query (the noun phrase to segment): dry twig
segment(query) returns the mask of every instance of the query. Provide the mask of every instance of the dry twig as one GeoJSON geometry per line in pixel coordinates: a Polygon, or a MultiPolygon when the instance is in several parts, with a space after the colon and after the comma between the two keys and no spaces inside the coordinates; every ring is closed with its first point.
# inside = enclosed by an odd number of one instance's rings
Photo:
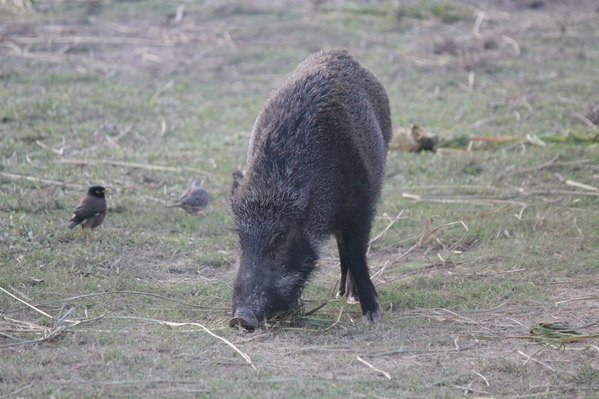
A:
{"type": "Polygon", "coordinates": [[[518,353],[526,357],[527,359],[524,363],[525,366],[529,360],[530,361],[531,360],[554,372],[556,371],[554,368],[545,363],[538,360],[533,357],[535,355],[534,354],[531,356],[526,354],[519,350],[518,349],[518,353]]]}
{"type": "Polygon", "coordinates": [[[49,179],[38,178],[33,176],[14,174],[0,171],[0,176],[15,180],[25,180],[33,182],[63,187],[67,187],[79,189],[84,189],[87,187],[82,185],[73,183],[68,183],[60,181],[49,179]]]}
{"type": "Polygon", "coordinates": [[[555,302],[555,305],[558,305],[570,302],[576,301],[595,300],[599,300],[599,296],[589,296],[591,297],[586,297],[574,298],[555,302]]]}
{"type": "Polygon", "coordinates": [[[191,322],[176,322],[160,320],[156,319],[133,316],[110,316],[109,318],[115,319],[136,320],[147,321],[156,323],[161,325],[165,325],[171,327],[175,327],[192,326],[199,327],[207,333],[215,338],[220,340],[230,347],[236,352],[251,366],[253,370],[257,372],[258,370],[248,355],[242,351],[235,345],[231,342],[224,338],[214,333],[205,326],[199,323],[191,322]]]}
{"type": "Polygon", "coordinates": [[[599,129],[599,126],[598,126],[585,116],[579,113],[575,112],[574,111],[571,115],[575,118],[582,122],[588,127],[594,129],[599,129]]]}
{"type": "Polygon", "coordinates": [[[64,159],[60,159],[59,162],[81,165],[95,165],[102,164],[114,166],[119,166],[133,168],[137,168],[149,170],[153,170],[177,172],[181,172],[186,171],[205,174],[208,175],[213,175],[213,173],[196,168],[186,167],[177,167],[160,165],[156,165],[140,163],[122,161],[99,159],[73,159],[68,158],[64,159]]]}
{"type": "Polygon", "coordinates": [[[0,291],[1,291],[7,294],[13,298],[29,307],[44,316],[54,320],[55,318],[47,313],[30,304],[14,295],[8,291],[1,287],[0,286],[0,291]]]}
{"type": "Polygon", "coordinates": [[[364,364],[375,371],[383,376],[389,380],[391,380],[391,377],[389,373],[374,366],[370,363],[366,361],[359,356],[357,356],[357,360],[364,364]]]}
{"type": "Polygon", "coordinates": [[[567,179],[564,183],[569,186],[578,188],[594,192],[599,192],[599,188],[589,185],[575,181],[567,179]]]}
{"type": "Polygon", "coordinates": [[[220,307],[204,306],[187,303],[183,301],[152,293],[136,291],[126,290],[120,291],[93,292],[55,300],[48,301],[38,304],[38,306],[43,304],[58,303],[63,303],[85,298],[108,295],[119,295],[123,294],[132,295],[136,295],[152,297],[161,299],[180,304],[186,306],[201,309],[221,311],[224,310],[228,310],[228,308],[220,307]]]}
{"type": "MultiPolygon", "coordinates": [[[[453,250],[461,243],[468,233],[469,229],[464,221],[458,221],[445,224],[438,226],[432,229],[431,230],[432,220],[429,220],[422,233],[414,245],[411,246],[408,250],[394,258],[387,260],[379,270],[371,276],[374,283],[379,279],[386,268],[395,263],[419,247],[428,242],[435,237],[435,233],[444,228],[456,225],[461,225],[465,231],[463,235],[453,244],[448,249],[443,245],[444,249],[453,250]]],[[[445,264],[445,262],[442,257],[438,254],[438,255],[445,264]]]]}
{"type": "Polygon", "coordinates": [[[475,198],[426,198],[419,195],[407,193],[402,193],[402,198],[412,199],[417,201],[437,203],[452,204],[462,204],[485,205],[492,205],[501,204],[514,205],[522,207],[527,205],[526,203],[521,201],[507,200],[497,199],[475,198]]]}
{"type": "MultiPolygon", "coordinates": [[[[577,167],[584,164],[590,163],[592,161],[589,159],[583,159],[572,161],[557,161],[559,156],[555,156],[549,161],[533,167],[518,169],[510,172],[511,176],[512,175],[526,174],[535,172],[549,168],[560,167],[577,167]]],[[[505,177],[506,175],[500,176],[505,177]]]]}
{"type": "Polygon", "coordinates": [[[403,214],[405,210],[403,208],[393,219],[378,235],[371,239],[368,245],[367,253],[369,253],[372,244],[383,237],[392,226],[400,219],[403,214]]]}
{"type": "Polygon", "coordinates": [[[36,140],[35,142],[38,146],[55,154],[61,156],[63,155],[65,147],[63,147],[59,150],[55,149],[51,147],[39,140],[36,140]]]}

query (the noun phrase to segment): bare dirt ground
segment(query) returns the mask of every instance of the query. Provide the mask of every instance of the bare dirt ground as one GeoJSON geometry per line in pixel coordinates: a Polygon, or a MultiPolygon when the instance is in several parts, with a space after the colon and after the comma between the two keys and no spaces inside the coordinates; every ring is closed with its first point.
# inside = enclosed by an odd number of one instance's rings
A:
{"type": "Polygon", "coordinates": [[[506,0],[500,1],[202,1],[54,1],[0,0],[0,397],[596,397],[599,386],[599,151],[597,144],[599,117],[599,3],[595,1],[506,0]],[[363,325],[358,307],[333,296],[339,273],[333,242],[324,248],[319,269],[304,292],[306,314],[250,334],[227,328],[237,246],[227,205],[231,171],[243,165],[250,128],[265,98],[299,62],[315,50],[345,46],[383,82],[389,94],[395,128],[419,124],[440,135],[442,147],[437,154],[406,154],[393,149],[389,152],[385,188],[375,225],[369,260],[385,319],[376,325],[363,325]],[[92,182],[113,187],[106,221],[89,242],[64,227],[78,198],[92,182]],[[207,215],[198,219],[166,207],[196,177],[201,177],[214,198],[207,215]],[[575,333],[539,330],[539,323],[566,323],[575,333]]]}

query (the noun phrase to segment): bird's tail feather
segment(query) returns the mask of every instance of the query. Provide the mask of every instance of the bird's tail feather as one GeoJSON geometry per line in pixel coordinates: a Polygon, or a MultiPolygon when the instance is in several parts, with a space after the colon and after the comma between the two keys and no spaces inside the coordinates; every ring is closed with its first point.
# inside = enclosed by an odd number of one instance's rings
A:
{"type": "Polygon", "coordinates": [[[70,229],[72,229],[81,223],[81,221],[70,221],[70,222],[67,227],[70,229]]]}

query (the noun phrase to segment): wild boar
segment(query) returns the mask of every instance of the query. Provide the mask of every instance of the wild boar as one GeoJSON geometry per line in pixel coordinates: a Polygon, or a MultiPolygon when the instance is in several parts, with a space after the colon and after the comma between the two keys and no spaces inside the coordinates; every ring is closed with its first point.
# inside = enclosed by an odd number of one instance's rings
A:
{"type": "Polygon", "coordinates": [[[233,182],[230,203],[237,230],[240,248],[238,273],[234,283],[231,325],[253,330],[270,318],[297,306],[303,288],[315,267],[320,249],[328,237],[335,235],[340,256],[341,276],[339,294],[359,301],[366,320],[376,321],[381,318],[375,288],[369,277],[366,256],[372,222],[382,188],[388,144],[392,134],[389,104],[385,89],[375,76],[363,67],[343,48],[316,53],[304,61],[267,100],[254,125],[250,138],[245,175],[237,174],[233,182]]]}

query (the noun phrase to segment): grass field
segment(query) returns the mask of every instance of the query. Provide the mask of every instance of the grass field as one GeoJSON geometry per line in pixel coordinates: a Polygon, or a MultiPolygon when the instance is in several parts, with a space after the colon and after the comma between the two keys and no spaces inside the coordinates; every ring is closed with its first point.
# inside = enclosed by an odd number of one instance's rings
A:
{"type": "Polygon", "coordinates": [[[263,1],[0,1],[0,397],[517,397],[596,397],[599,390],[599,127],[599,14],[596,1],[460,1],[456,0],[267,2],[263,1]],[[358,307],[333,297],[339,273],[334,242],[324,248],[318,270],[303,293],[306,311],[325,305],[313,313],[252,333],[231,330],[228,323],[237,249],[227,202],[232,170],[243,166],[250,129],[266,97],[299,62],[318,49],[344,46],[387,87],[395,129],[417,123],[440,135],[442,143],[463,143],[433,154],[389,151],[385,187],[372,235],[369,262],[383,309],[383,322],[363,325],[358,307]],[[75,204],[91,183],[111,186],[108,216],[89,242],[65,227],[75,204]],[[205,217],[194,217],[168,207],[194,178],[201,178],[214,199],[205,217]],[[532,325],[565,322],[582,335],[531,340],[532,325]],[[515,139],[502,144],[467,143],[475,137],[515,139]]]}

